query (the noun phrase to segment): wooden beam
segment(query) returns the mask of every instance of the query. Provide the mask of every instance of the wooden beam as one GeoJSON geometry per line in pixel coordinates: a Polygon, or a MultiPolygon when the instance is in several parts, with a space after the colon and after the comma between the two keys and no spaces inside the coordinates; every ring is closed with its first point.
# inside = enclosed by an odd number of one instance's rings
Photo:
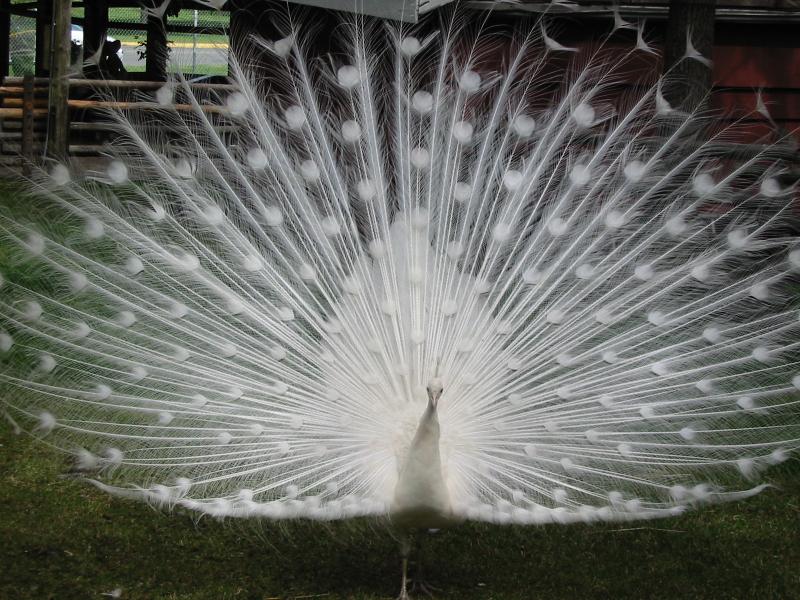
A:
{"type": "MultiPolygon", "coordinates": [[[[91,109],[102,110],[151,110],[155,112],[167,110],[174,110],[180,112],[195,112],[195,107],[190,104],[175,104],[165,107],[155,102],[125,101],[108,101],[86,100],[69,100],[69,106],[73,108],[85,110],[91,109]]],[[[205,113],[226,115],[230,115],[230,109],[225,106],[219,105],[200,105],[200,109],[205,113]]]]}
{"type": "MultiPolygon", "coordinates": [[[[26,107],[30,102],[23,96],[22,98],[5,98],[3,101],[3,107],[12,108],[17,108],[26,107]]],[[[35,98],[30,101],[31,106],[37,108],[47,108],[47,98],[35,98]]],[[[30,93],[34,93],[32,89],[30,93]]]]}
{"type": "MultiPolygon", "coordinates": [[[[7,119],[24,119],[26,115],[23,108],[8,108],[0,107],[0,118],[7,119]]],[[[48,113],[47,109],[36,109],[34,108],[31,113],[34,119],[39,119],[47,117],[48,113]]],[[[9,124],[4,124],[5,128],[9,124]]]]}
{"type": "Polygon", "coordinates": [[[53,0],[53,14],[54,18],[53,33],[53,52],[51,53],[49,106],[50,110],[47,145],[48,155],[61,160],[66,160],[68,151],[69,115],[68,101],[69,97],[69,65],[71,42],[70,26],[71,22],[71,0],[53,0]]]}
{"type": "Polygon", "coordinates": [[[321,8],[352,12],[414,23],[418,21],[421,12],[426,12],[440,6],[448,3],[453,0],[359,0],[355,2],[351,0],[292,0],[296,3],[313,6],[321,8]]]}
{"type": "MultiPolygon", "coordinates": [[[[150,90],[156,90],[162,88],[165,83],[154,81],[116,80],[98,80],[74,78],[69,80],[70,87],[107,88],[116,88],[150,90]]],[[[239,89],[236,85],[224,83],[189,83],[190,89],[205,90],[232,91],[239,89]]],[[[22,85],[23,81],[23,77],[10,77],[6,79],[5,83],[10,94],[13,87],[17,87],[22,85]]],[[[35,78],[34,81],[36,85],[49,85],[49,78],[35,78]]],[[[17,92],[22,93],[18,89],[17,92]]]]}
{"type": "Polygon", "coordinates": [[[664,71],[670,75],[664,89],[664,96],[674,106],[686,110],[691,110],[707,102],[712,83],[712,72],[710,64],[704,64],[699,60],[686,57],[688,39],[702,57],[710,61],[713,54],[716,0],[670,0],[667,24],[664,60],[664,71]]]}
{"type": "Polygon", "coordinates": [[[49,68],[50,44],[50,33],[52,22],[52,4],[50,0],[37,0],[36,17],[35,58],[35,76],[43,76],[47,74],[49,68]]]}

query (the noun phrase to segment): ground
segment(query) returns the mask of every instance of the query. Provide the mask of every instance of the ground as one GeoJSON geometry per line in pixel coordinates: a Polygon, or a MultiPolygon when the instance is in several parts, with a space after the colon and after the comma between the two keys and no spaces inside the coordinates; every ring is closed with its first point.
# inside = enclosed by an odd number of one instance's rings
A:
{"type": "MultiPolygon", "coordinates": [[[[23,600],[108,598],[100,594],[121,590],[123,599],[196,600],[320,598],[326,600],[391,598],[396,595],[400,571],[396,543],[380,525],[371,522],[325,525],[306,523],[283,525],[193,519],[187,514],[168,514],[137,503],[110,497],[86,485],[60,476],[68,466],[61,456],[26,436],[15,436],[4,422],[0,427],[0,593],[0,598],[23,600]]],[[[443,591],[436,598],[515,600],[519,599],[642,598],[743,599],[800,598],[800,465],[795,460],[775,470],[770,480],[778,486],[749,501],[707,508],[677,519],[621,525],[507,527],[467,524],[431,535],[423,550],[426,577],[443,591]]]]}

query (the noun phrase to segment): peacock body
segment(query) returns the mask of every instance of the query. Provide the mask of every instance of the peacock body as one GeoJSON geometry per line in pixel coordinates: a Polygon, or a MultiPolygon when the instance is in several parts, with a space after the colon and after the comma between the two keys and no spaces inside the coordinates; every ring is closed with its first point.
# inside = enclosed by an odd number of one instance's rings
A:
{"type": "Polygon", "coordinates": [[[179,78],[159,89],[160,121],[154,124],[134,114],[113,114],[120,136],[107,170],[79,176],[66,164],[52,164],[32,181],[37,203],[24,215],[0,214],[3,255],[0,330],[2,409],[11,423],[75,455],[77,465],[97,487],[113,493],[221,517],[340,519],[366,515],[389,516],[406,527],[433,527],[463,519],[520,524],[653,518],[674,515],[699,504],[746,497],[763,489],[759,475],[800,446],[797,288],[800,250],[795,234],[797,185],[774,144],[753,155],[725,154],[736,128],[668,104],[659,79],[621,90],[633,58],[654,53],[641,37],[622,53],[566,48],[550,36],[544,23],[521,23],[501,33],[455,10],[414,26],[343,16],[324,58],[314,55],[319,33],[304,11],[274,13],[281,38],[257,42],[263,55],[255,67],[243,58],[232,66],[237,91],[210,98],[179,78]]]}

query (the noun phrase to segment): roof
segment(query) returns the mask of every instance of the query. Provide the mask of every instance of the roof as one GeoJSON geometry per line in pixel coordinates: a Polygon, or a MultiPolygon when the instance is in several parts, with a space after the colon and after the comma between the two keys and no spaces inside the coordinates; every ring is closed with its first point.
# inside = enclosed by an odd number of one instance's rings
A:
{"type": "MultiPolygon", "coordinates": [[[[616,3],[606,0],[565,0],[555,3],[544,0],[467,0],[463,4],[473,8],[522,13],[549,12],[553,14],[561,12],[572,15],[591,16],[608,15],[615,3],[623,15],[635,17],[665,18],[670,0],[626,0],[616,3]]],[[[295,3],[360,13],[415,23],[424,13],[451,2],[453,0],[289,0],[295,3]]],[[[794,4],[789,0],[718,0],[716,5],[717,19],[724,20],[759,22],[784,22],[788,20],[800,22],[800,5],[794,4]]]]}

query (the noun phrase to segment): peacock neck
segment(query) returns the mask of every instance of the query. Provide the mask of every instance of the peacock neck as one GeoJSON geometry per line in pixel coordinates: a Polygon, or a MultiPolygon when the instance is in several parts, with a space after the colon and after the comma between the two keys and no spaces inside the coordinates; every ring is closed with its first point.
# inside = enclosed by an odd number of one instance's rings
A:
{"type": "Polygon", "coordinates": [[[421,418],[408,452],[400,470],[391,512],[393,521],[406,528],[430,528],[441,527],[449,522],[451,513],[450,501],[443,475],[440,451],[440,428],[436,403],[429,399],[426,409],[421,418]]]}

